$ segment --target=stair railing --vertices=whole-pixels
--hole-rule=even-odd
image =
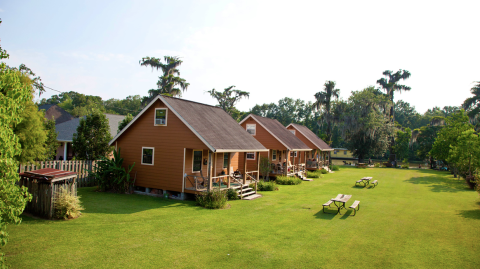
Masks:
[[[259,171],[249,171],[251,172],[247,172],[246,175],[248,177],[252,179],[250,180],[253,180],[255,184],[255,194],[257,194],[257,185],[259,178]],[[252,173],[257,173],[257,179],[256,179],[248,173],[254,174]]]

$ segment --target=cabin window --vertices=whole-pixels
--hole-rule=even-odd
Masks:
[[[203,150],[194,150],[193,153],[193,159],[192,172],[197,172],[201,171],[202,166]]]
[[[295,135],[295,130],[290,130],[291,133]]]
[[[224,153],[224,157],[223,168],[228,168],[230,154],[228,153]]]
[[[247,124],[246,127],[246,131],[252,135],[255,135],[256,133],[256,124]]]
[[[272,160],[275,161],[276,161],[277,157],[277,151],[276,150],[272,150]]]
[[[335,149],[334,152],[335,156],[337,153],[337,151]]]
[[[148,165],[153,165],[154,163],[154,148],[152,147],[142,147],[142,159],[141,164]]]
[[[293,151],[291,152],[290,153],[290,157],[297,157],[297,151]]]
[[[345,149],[344,154],[345,155],[347,155],[347,151]]]
[[[165,108],[158,108],[156,109],[155,110],[155,121],[154,125],[157,126],[166,126],[167,124],[167,109]]]
[[[247,160],[255,160],[255,152],[250,152],[246,153],[247,155]]]

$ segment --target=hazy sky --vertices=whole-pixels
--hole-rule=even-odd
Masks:
[[[239,109],[247,110],[257,104],[275,102],[284,97],[313,101],[315,93],[321,90],[326,80],[335,80],[343,98],[348,98],[351,92],[375,84],[385,70],[405,69],[411,72],[411,78],[403,83],[413,88],[410,92],[396,94],[396,100],[402,99],[414,105],[421,113],[434,106],[459,105],[469,96],[473,81],[480,81],[480,23],[478,19],[479,1],[258,1],[95,1],[5,1],[0,2],[0,17],[3,21],[0,27],[1,47],[10,53],[9,65],[17,66],[23,62],[40,76],[46,86],[62,91],[72,91],[109,98],[122,99],[129,95],[146,95],[149,89],[155,88],[160,73],[139,65],[139,61],[143,56],[162,57],[166,55],[182,57],[181,76],[191,83],[183,98],[215,105],[215,101],[205,92],[212,89],[221,90],[231,85],[251,93],[250,99],[239,102]],[[42,97],[59,94],[48,90]]]

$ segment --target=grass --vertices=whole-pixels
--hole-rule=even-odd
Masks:
[[[232,207],[224,210],[209,210],[194,205],[195,201],[177,201],[145,196],[94,192],[94,188],[79,188],[79,194],[86,209],[80,218],[66,221],[39,220],[24,216],[22,225],[9,227],[10,241],[3,249],[7,256],[7,261],[13,268],[104,267],[123,267],[141,268],[145,267],[192,268],[347,268],[395,267],[412,268],[452,267],[461,268],[478,268],[480,240],[480,207],[478,193],[468,190],[463,180],[454,179],[449,173],[428,170],[376,168],[361,169],[342,167],[339,171],[299,185],[280,186],[280,191],[262,193],[262,198],[250,201],[227,201]],[[352,216],[353,212],[342,210],[342,215],[323,214],[321,205],[339,193],[354,195],[347,205],[358,199],[362,202],[356,216]],[[365,176],[371,176],[380,182],[374,189],[354,187],[355,180]]]

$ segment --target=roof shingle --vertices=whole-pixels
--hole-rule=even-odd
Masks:
[[[321,150],[324,151],[332,151],[333,149],[325,142],[316,135],[308,128],[305,126],[293,123],[289,125],[291,125],[298,131],[303,135],[316,146]]]

